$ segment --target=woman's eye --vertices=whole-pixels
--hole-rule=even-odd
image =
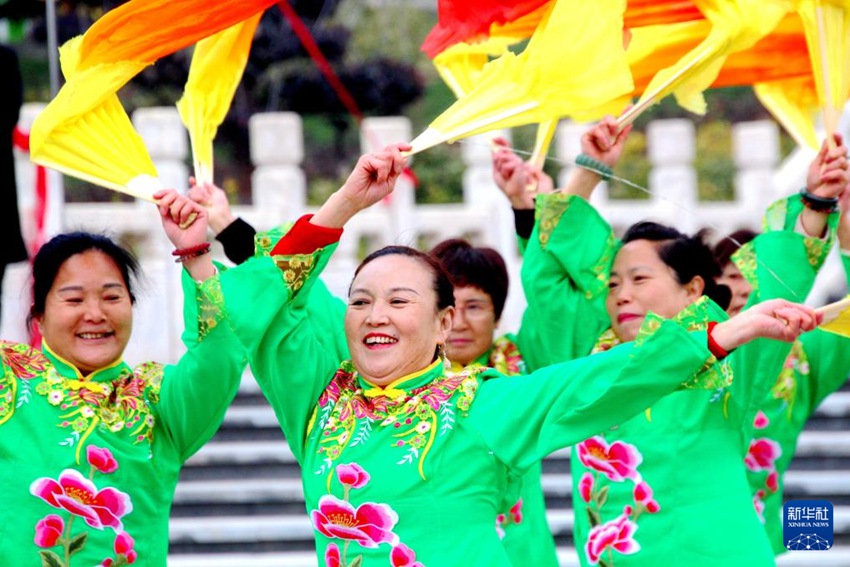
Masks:
[[[351,299],[349,303],[350,306],[355,307],[363,306],[367,304],[367,301],[364,299]]]
[[[610,289],[614,289],[619,286],[619,282],[611,281],[609,281],[608,288]]]
[[[68,303],[77,304],[79,304],[83,302],[83,299],[81,298],[67,298],[64,300]]]
[[[390,301],[391,306],[392,305],[397,305],[395,306],[403,305],[409,303],[405,300],[400,298],[395,298]]]
[[[107,296],[104,298],[106,301],[110,301],[112,302],[117,301],[121,299],[121,297],[116,295],[110,295],[112,296]]]

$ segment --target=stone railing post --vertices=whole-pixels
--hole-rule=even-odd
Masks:
[[[487,239],[485,244],[494,248],[502,255],[509,264],[517,255],[517,249],[513,218],[509,202],[496,185],[493,179],[492,166],[492,153],[491,140],[496,137],[503,137],[510,141],[512,137],[510,130],[497,130],[470,137],[461,142],[461,156],[465,165],[463,177],[463,193],[464,205],[486,213],[492,220],[489,226],[481,228]]]
[[[274,212],[278,222],[297,219],[304,214],[307,204],[307,192],[305,175],[301,167],[304,157],[304,143],[301,117],[297,113],[287,112],[273,112],[253,115],[249,120],[250,150],[251,159],[255,169],[252,175],[252,195],[254,208],[267,212]]]
[[[777,124],[770,119],[736,124],[732,128],[733,159],[737,169],[735,177],[735,199],[738,206],[746,209],[752,218],[761,218],[765,209],[773,198],[774,192],[773,174],[779,164],[779,132]]]
[[[180,339],[183,328],[183,295],[181,285],[181,265],[173,262],[171,254],[172,246],[161,227],[158,214],[150,203],[138,201],[139,212],[151,221],[146,224],[148,233],[141,241],[144,249],[139,252],[146,280],[150,283],[140,301],[132,339],[126,354],[127,361],[155,360],[166,362],[175,362],[185,349]],[[189,152],[188,136],[175,107],[155,107],[137,109],[133,115],[134,126],[143,139],[164,187],[184,192],[187,188],[189,171],[186,165]]]
[[[375,207],[384,207],[389,217],[390,234],[394,243],[415,246],[419,231],[415,208],[415,189],[412,180],[409,176],[403,175],[398,178],[394,191],[385,203],[376,204]],[[388,145],[398,143],[407,142],[412,139],[412,127],[409,119],[401,116],[391,117],[374,117],[363,119],[360,130],[360,142],[361,152],[366,153],[378,151]]]
[[[652,167],[649,178],[650,200],[657,215],[661,222],[675,222],[676,227],[686,232],[692,232],[701,226],[697,217],[698,197],[697,175],[693,165],[696,149],[695,129],[692,121],[685,119],[667,119],[650,122],[647,128],[648,158]]]

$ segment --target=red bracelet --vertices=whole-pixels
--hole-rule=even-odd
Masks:
[[[712,321],[707,324],[707,342],[709,351],[719,360],[724,358],[730,354],[716,342],[713,337],[712,334],[717,322]]]
[[[172,255],[176,256],[175,261],[177,263],[182,263],[188,260],[196,258],[206,254],[210,252],[211,246],[209,242],[205,242],[187,248],[177,249],[172,252]]]
[[[211,246],[209,242],[204,242],[196,245],[184,248],[179,249],[175,249],[172,253],[173,256],[185,256],[193,254],[200,252],[208,252]]]

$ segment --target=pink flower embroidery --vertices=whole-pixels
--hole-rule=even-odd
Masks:
[[[620,441],[616,441],[609,446],[603,437],[595,436],[579,444],[577,450],[580,461],[585,467],[600,472],[613,481],[620,482],[628,478],[637,481],[641,478],[636,469],[642,461],[642,455],[633,445]]]
[[[422,563],[417,561],[415,553],[407,546],[404,544],[400,543],[392,548],[390,556],[390,562],[393,567],[424,567]]]
[[[634,500],[636,504],[642,504],[649,513],[655,513],[659,511],[660,507],[657,502],[653,498],[653,492],[650,486],[644,480],[636,484],[633,491]]]
[[[87,459],[89,463],[102,473],[107,474],[114,472],[118,468],[118,464],[109,450],[105,448],[101,448],[91,445],[87,447]]]
[[[338,466],[336,470],[338,478],[341,484],[354,488],[361,488],[367,484],[370,479],[370,475],[362,468],[356,464],[352,463],[350,464],[342,464]]]
[[[522,512],[523,502],[521,498],[510,508],[509,512],[511,516],[514,523],[517,524],[521,523],[523,517]]]
[[[778,475],[777,471],[773,470],[768,475],[765,482],[765,486],[769,489],[771,493],[778,491]]]
[[[36,527],[35,544],[42,548],[49,548],[55,546],[58,539],[60,538],[65,527],[63,519],[59,516],[54,514],[50,514],[37,522]]]
[[[629,519],[632,507],[626,506],[622,515],[615,519],[600,525],[594,526],[590,531],[585,548],[585,552],[589,563],[593,565],[598,564],[601,556],[607,548],[611,548],[623,554],[634,554],[640,550],[640,545],[632,538],[638,527],[637,524]]]
[[[341,567],[341,558],[340,551],[337,545],[331,542],[326,548],[324,557],[325,561],[325,567]]]
[[[381,543],[388,542],[394,546],[398,541],[398,536],[391,531],[398,521],[398,514],[385,504],[371,503],[364,503],[356,509],[349,503],[330,495],[325,495],[320,498],[318,508],[310,513],[314,528],[327,537],[358,541],[361,546],[369,548],[377,547]]]
[[[763,513],[765,507],[762,499],[765,495],[764,491],[760,490],[753,496],[753,502],[754,508],[761,522],[765,524],[765,519]]]
[[[752,471],[769,470],[774,469],[774,461],[782,455],[781,446],[776,442],[767,438],[759,438],[751,441],[747,456],[745,458],[745,463],[748,469]]]
[[[126,532],[121,532],[116,535],[114,546],[115,555],[124,555],[126,559],[126,563],[130,564],[134,563],[137,557],[137,554],[134,549],[134,539]]]
[[[761,411],[758,411],[754,419],[754,423],[753,424],[754,428],[759,429],[764,429],[769,425],[770,421],[768,417]]]
[[[60,474],[58,481],[48,478],[40,478],[33,482],[30,488],[31,494],[42,499],[55,508],[63,509],[77,516],[82,517],[88,525],[97,529],[102,529],[106,526],[111,527],[117,532],[123,529],[121,518],[132,511],[132,503],[129,495],[110,487],[98,491],[95,485],[76,470],[67,469]]]
[[[585,503],[589,503],[591,498],[592,493],[594,484],[594,479],[592,474],[586,471],[582,476],[579,482],[578,488],[580,497]]]

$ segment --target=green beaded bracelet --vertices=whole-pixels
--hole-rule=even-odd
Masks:
[[[604,181],[610,180],[613,174],[612,168],[600,161],[580,152],[575,161],[576,165],[588,169],[601,176]]]

